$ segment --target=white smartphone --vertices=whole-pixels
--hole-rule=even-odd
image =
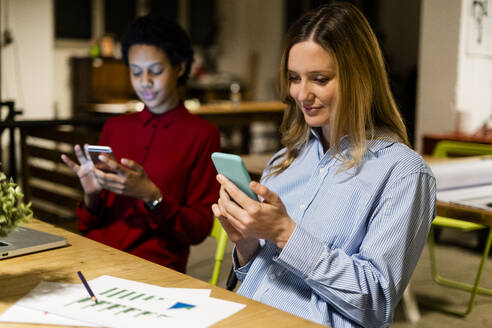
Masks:
[[[214,164],[216,168],[217,172],[225,176],[237,186],[241,190],[254,200],[258,200],[257,197],[251,189],[249,185],[251,180],[248,172],[245,166],[241,157],[237,155],[218,152],[214,152],[211,156]]]
[[[86,145],[85,149],[87,157],[89,158],[97,169],[107,172],[113,172],[113,169],[108,166],[108,165],[101,161],[100,161],[98,157],[102,154],[114,160],[115,158],[111,148],[108,146],[90,145]]]

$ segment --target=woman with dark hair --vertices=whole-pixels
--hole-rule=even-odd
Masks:
[[[238,293],[317,322],[334,327],[386,327],[391,324],[394,311],[408,283],[425,243],[435,211],[435,180],[429,168],[420,156],[409,148],[405,128],[390,90],[382,54],[376,38],[367,21],[360,11],[352,4],[335,2],[308,13],[293,24],[288,33],[281,62],[280,79],[281,97],[287,106],[281,128],[283,148],[272,159],[263,174],[262,183],[253,182],[249,185],[262,201],[252,200],[221,175],[216,176],[221,185],[219,201],[211,207],[235,245],[233,256],[236,275],[242,283]]]
[[[115,156],[115,160],[99,155],[100,159],[111,168],[113,172],[105,172],[95,168],[79,145],[74,146],[79,165],[63,155],[63,161],[77,173],[84,191],[84,199],[77,209],[78,227],[87,237],[179,271],[185,272],[190,245],[197,244],[204,240],[211,230],[213,218],[210,206],[217,200],[219,187],[214,178],[216,173],[210,158],[211,153],[220,150],[220,135],[216,127],[188,112],[179,99],[178,89],[188,78],[193,58],[193,51],[188,37],[182,28],[170,21],[146,16],[135,20],[127,31],[122,44],[123,56],[129,67],[132,86],[145,107],[141,112],[113,117],[106,122],[100,137],[100,144],[111,147]]]

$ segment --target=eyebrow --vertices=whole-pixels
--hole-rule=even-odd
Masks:
[[[331,74],[335,72],[335,70],[331,69],[329,70],[322,70],[310,71],[306,73],[308,74]],[[287,70],[287,73],[292,73],[299,74],[298,72],[291,70]]]
[[[158,65],[162,65],[163,64],[159,62],[155,62],[151,64],[147,67],[150,69],[153,68],[153,67]],[[138,68],[140,68],[142,67],[134,63],[129,63],[129,67],[130,66]]]

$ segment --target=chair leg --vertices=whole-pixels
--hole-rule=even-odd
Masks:
[[[433,236],[433,229],[431,226],[431,232],[429,235],[429,249],[432,275],[435,282],[441,285],[471,292],[470,299],[466,311],[462,312],[449,309],[432,304],[431,307],[441,311],[459,316],[465,317],[471,312],[476,295],[477,294],[492,296],[492,290],[479,287],[479,284],[485,263],[488,258],[488,256],[492,242],[492,229],[490,228],[485,246],[474,283],[473,285],[454,280],[448,279],[443,277],[438,273],[435,255],[435,242]]]
[[[417,302],[411,290],[411,283],[409,282],[403,294],[402,300],[403,302],[403,308],[405,315],[406,319],[410,322],[415,323],[419,321],[421,317]]]
[[[212,277],[209,281],[209,283],[213,285],[217,285],[218,279],[219,279],[220,271],[222,260],[215,260]]]

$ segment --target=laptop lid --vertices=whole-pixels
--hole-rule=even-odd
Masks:
[[[18,227],[17,230],[11,232],[5,237],[0,237],[0,260],[3,259],[26,254],[50,249],[64,246],[68,244],[66,238],[35,230],[23,227]]]

